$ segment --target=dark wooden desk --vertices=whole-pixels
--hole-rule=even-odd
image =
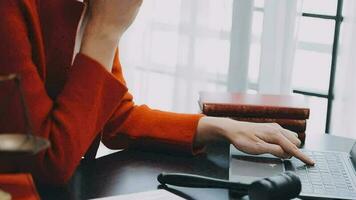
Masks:
[[[229,164],[229,144],[214,144],[209,147],[206,154],[193,157],[189,157],[177,155],[169,155],[162,153],[158,153],[129,150],[122,151],[102,157],[90,163],[82,163],[77,170],[70,183],[64,187],[60,188],[51,188],[44,186],[38,186],[42,199],[83,199],[94,198],[145,191],[157,189],[159,185],[156,179],[157,175],[162,172],[180,172],[197,174],[226,179],[228,178]],[[317,150],[332,150],[348,152],[351,148],[354,140],[347,139],[328,135],[314,134],[309,134],[305,144],[305,148]],[[194,189],[190,188],[170,187],[176,192],[181,193],[184,198],[191,199],[202,199],[206,200],[225,199],[231,199],[227,190],[221,189]]]

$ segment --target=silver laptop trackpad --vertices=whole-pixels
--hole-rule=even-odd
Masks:
[[[257,157],[249,155],[231,155],[230,170],[230,178],[229,176],[230,181],[234,181],[249,184],[253,182],[262,178],[273,176],[281,173],[285,171],[285,168],[282,160],[277,158],[269,157],[257,156]]]

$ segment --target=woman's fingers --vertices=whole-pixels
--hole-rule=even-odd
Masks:
[[[271,123],[267,125],[271,126],[274,130],[274,132],[280,131],[279,132],[281,133],[290,141],[298,147],[300,147],[301,143],[301,142],[298,138],[298,134],[287,129],[285,129],[278,124],[276,123]]]
[[[277,157],[285,159],[290,158],[291,156],[283,150],[281,146],[275,144],[267,143],[261,140],[260,143],[260,145],[262,152],[267,153],[269,153]]]
[[[289,130],[281,128],[281,131],[284,136],[291,142],[298,147],[302,146],[301,145],[301,141],[298,138],[298,134]]]
[[[313,165],[316,163],[306,155],[299,150],[297,146],[300,146],[300,141],[295,133],[282,128],[282,127],[277,124],[266,124],[235,121],[231,120],[227,120],[225,126],[219,130],[224,130],[222,134],[232,143],[234,144],[236,148],[246,153],[254,154],[269,153],[282,158],[288,158],[293,156],[300,160],[309,165]]]
[[[309,165],[314,165],[315,163],[314,161],[298,149],[298,147],[286,138],[283,134],[279,133],[280,134],[276,133],[277,134],[271,134],[271,137],[267,137],[269,141],[265,141],[267,142],[279,145],[286,153],[299,159],[305,163]]]

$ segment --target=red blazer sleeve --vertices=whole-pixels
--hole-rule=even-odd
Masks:
[[[22,76],[21,86],[24,92],[35,134],[41,137],[48,138],[51,142],[51,147],[21,167],[31,171],[36,179],[45,182],[55,184],[65,183],[71,176],[82,157],[96,136],[119,105],[122,98],[128,89],[102,66],[94,60],[84,55],[78,54],[72,66],[62,66],[71,68],[64,88],[57,98],[52,100],[47,94],[44,85],[44,81],[40,78],[37,67],[33,59],[32,42],[33,38],[30,30],[32,26],[26,26],[29,22],[28,13],[23,11],[23,5],[19,5],[15,0],[0,1],[0,37],[1,41],[0,50],[0,74],[16,73]],[[8,131],[12,132],[23,131],[19,124],[22,120],[22,113],[18,113],[20,106],[18,96],[14,96],[8,110],[9,119],[0,125],[0,132]],[[11,84],[0,85],[0,99],[8,98],[11,90]]]
[[[193,149],[193,143],[199,119],[204,115],[197,114],[181,114],[150,109],[148,106],[144,105],[139,106],[134,104],[132,95],[127,91],[123,99],[104,129],[102,140],[107,147],[114,149],[126,148],[133,145],[136,146],[159,150],[163,148],[180,152],[191,153],[196,153],[196,149]],[[113,74],[124,84],[125,84],[119,59],[118,53],[117,52],[114,62]]]

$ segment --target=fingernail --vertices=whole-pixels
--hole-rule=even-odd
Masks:
[[[313,167],[315,165],[315,161],[310,159],[310,163]]]

